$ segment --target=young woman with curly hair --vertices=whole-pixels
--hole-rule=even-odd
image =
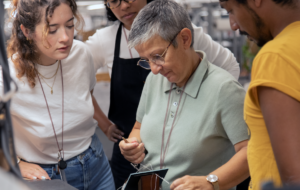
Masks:
[[[78,12],[75,0],[14,0],[14,17],[12,35],[8,43],[9,64],[11,75],[18,84],[19,90],[12,100],[11,112],[14,129],[16,151],[19,158],[19,166],[23,177],[31,179],[61,179],[58,163],[60,163],[61,168],[65,168],[66,179],[68,183],[78,189],[87,190],[110,190],[115,189],[110,167],[99,140],[94,133],[98,123],[93,119],[94,111],[92,91],[96,82],[92,57],[84,43],[74,40],[74,27],[79,25],[81,18]],[[77,25],[74,20],[76,17]]]
[[[86,43],[93,57],[96,70],[103,66],[107,65],[111,79],[110,107],[108,117],[115,125],[101,125],[102,129],[109,139],[115,142],[111,161],[111,165],[116,187],[121,186],[131,173],[136,171],[123,156],[120,151],[119,144],[122,137],[128,137],[135,123],[138,104],[140,99],[142,90],[146,79],[150,71],[136,65],[140,58],[138,52],[133,48],[128,50],[127,43],[127,38],[134,19],[142,8],[154,0],[105,0],[108,20],[116,21],[113,25],[96,31],[96,32]],[[194,26],[194,30],[195,42],[193,46],[195,50],[201,50],[207,53],[208,60],[231,73],[238,80],[240,68],[233,54],[227,49],[212,40],[210,36],[204,33],[203,28]]]

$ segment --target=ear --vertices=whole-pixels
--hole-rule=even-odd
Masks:
[[[23,24],[21,24],[20,27],[25,37],[27,38],[31,37],[28,35],[30,34],[29,29],[25,28]]]
[[[185,28],[183,29],[182,29],[179,35],[180,36],[182,40],[184,50],[185,49],[189,49],[191,45],[192,41],[192,33],[190,29],[186,28]]]

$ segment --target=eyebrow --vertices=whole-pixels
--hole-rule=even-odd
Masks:
[[[50,27],[57,26],[59,24],[52,24],[50,25],[48,26]],[[71,21],[74,20],[74,17],[73,17],[66,22],[67,23]]]

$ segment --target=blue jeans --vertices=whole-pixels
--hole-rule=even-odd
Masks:
[[[67,167],[65,170],[65,172],[68,184],[80,190],[115,190],[115,187],[110,167],[106,156],[104,153],[101,143],[96,135],[92,135],[92,142],[89,148],[85,151],[79,155],[72,158],[66,161],[67,163]],[[39,164],[48,174],[51,179],[61,179],[60,174],[56,172],[57,168],[57,164],[45,165]]]

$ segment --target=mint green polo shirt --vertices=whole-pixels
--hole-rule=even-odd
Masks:
[[[243,107],[245,92],[242,86],[237,82],[233,76],[226,71],[208,62],[205,52],[200,51],[195,51],[201,55],[203,59],[189,80],[183,93],[180,105],[178,105],[182,88],[177,87],[175,83],[170,91],[171,84],[163,75],[150,73],[146,81],[142,94],[137,113],[137,121],[141,123],[141,139],[145,146],[148,152],[142,164],[147,165],[155,169],[160,169],[160,157],[163,127],[168,101],[169,93],[171,93],[169,109],[167,116],[167,124],[165,130],[165,145],[168,138],[169,134],[175,115],[177,107],[179,107],[173,130],[167,150],[164,163],[164,167],[169,169],[165,179],[171,183],[175,180],[186,175],[197,176],[205,176],[224,164],[235,154],[234,144],[249,139],[247,127],[243,119]],[[170,185],[164,182],[162,182],[162,190],[169,189]]]

